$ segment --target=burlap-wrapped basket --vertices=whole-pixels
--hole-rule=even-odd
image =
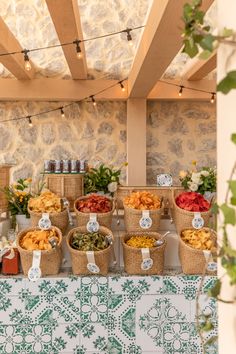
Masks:
[[[183,229],[192,228],[192,221],[194,217],[194,212],[189,211],[182,209],[177,205],[175,200],[177,196],[183,192],[184,191],[178,191],[172,190],[172,212],[171,210],[172,215],[176,228],[178,234],[181,234],[180,233]],[[209,211],[200,213],[204,221],[204,227],[210,226],[209,225],[209,223],[211,215],[211,211],[209,210]]]
[[[141,232],[145,230],[140,226],[139,222],[142,217],[142,210],[133,209],[128,207],[124,204],[124,219],[125,227],[127,232]],[[150,228],[146,229],[149,232],[157,232],[160,228],[160,224],[161,216],[163,212],[163,206],[160,207],[162,208],[155,210],[149,210],[149,215],[152,220],[152,224]]]
[[[202,250],[200,250],[193,248],[189,246],[182,240],[181,235],[182,231],[180,234],[179,241],[179,256],[183,272],[183,273],[188,274],[199,275],[203,274],[207,263],[206,259]],[[214,230],[207,228],[203,228],[203,229],[212,231],[211,232],[212,238],[216,243],[217,237],[216,233]],[[208,271],[207,269],[206,274],[215,275],[217,271]],[[192,228],[194,231],[195,229]]]
[[[95,275],[89,271],[87,267],[88,261],[87,256],[85,251],[80,251],[72,248],[70,242],[73,235],[76,231],[83,233],[88,233],[86,226],[81,227],[77,227],[70,230],[66,238],[67,246],[71,255],[72,271],[74,275]],[[109,268],[110,259],[111,255],[111,246],[108,246],[106,249],[99,251],[94,252],[94,256],[96,265],[100,268],[100,272],[96,274],[107,275]],[[111,235],[114,241],[114,237],[111,231],[107,227],[100,226],[99,233],[106,235]]]
[[[96,213],[97,217],[97,221],[99,224],[100,225],[109,228],[111,228],[113,214],[115,209],[115,204],[114,200],[110,197],[105,196],[107,197],[106,198],[110,200],[112,204],[112,210],[106,213]],[[88,222],[90,219],[90,213],[86,213],[80,212],[77,208],[79,202],[83,200],[85,200],[89,198],[89,196],[82,196],[84,197],[77,198],[74,204],[74,210],[76,214],[77,222],[78,226],[81,227],[86,226]]]
[[[143,260],[142,256],[142,252],[140,248],[137,248],[129,246],[125,243],[131,236],[146,236],[153,237],[158,240],[162,236],[158,233],[154,232],[134,232],[130,233],[125,233],[122,239],[123,252],[124,262],[124,268],[126,273],[133,275],[159,275],[163,274],[164,268],[164,255],[167,242],[164,239],[164,243],[160,246],[155,247],[149,249],[150,257],[153,261],[152,269],[144,270],[141,267],[141,265]]]
[[[55,275],[59,273],[62,257],[62,250],[61,246],[62,240],[62,234],[59,228],[55,227],[51,227],[50,229],[55,229],[57,234],[59,238],[59,242],[56,248],[54,249],[41,251],[41,257],[40,268],[43,276],[48,275]],[[32,266],[33,252],[28,250],[23,249],[20,245],[20,240],[27,232],[41,229],[38,227],[32,227],[22,230],[17,236],[17,247],[20,254],[21,262],[22,267],[24,275],[28,275],[29,268]]]
[[[49,213],[49,217],[52,224],[54,226],[60,229],[62,233],[63,234],[64,234],[68,226],[68,222],[69,222],[67,209],[62,210],[61,212]],[[30,215],[31,219],[31,226],[34,227],[38,226],[38,223],[39,221],[42,217],[42,213],[37,213],[31,210],[29,206],[28,207],[28,211]]]

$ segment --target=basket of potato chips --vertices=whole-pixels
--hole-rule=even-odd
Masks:
[[[162,199],[156,195],[146,191],[140,191],[132,193],[128,196],[124,198],[123,202],[124,206],[124,220],[127,233],[128,232],[142,231],[147,230],[147,231],[156,232],[160,227],[160,223],[161,215],[163,210],[162,203]]]
[[[158,275],[163,274],[164,268],[164,255],[167,242],[164,240],[159,246],[154,243],[161,238],[161,234],[154,232],[131,232],[125,234],[122,238],[123,253],[124,261],[124,268],[127,273],[133,275]]]
[[[42,276],[49,275],[53,275],[58,274],[60,268],[62,257],[62,250],[61,246],[62,240],[62,234],[59,228],[53,226],[47,230],[42,230],[38,227],[28,228],[20,232],[17,236],[17,247],[20,254],[22,268],[25,276],[28,272],[32,265],[33,255],[33,251],[41,251],[41,257],[40,264],[39,266],[41,270]]]
[[[40,194],[42,195],[30,199],[28,205],[28,211],[31,217],[31,226],[37,226],[39,221],[42,217],[42,213],[48,213],[51,221],[52,225],[58,227],[62,232],[63,235],[67,229],[68,223],[68,212],[66,208],[64,208],[60,197],[49,191],[45,191]]]
[[[213,260],[215,259],[217,250],[216,245],[217,236],[215,231],[209,228],[204,228],[197,230],[193,228],[185,229],[180,233],[179,246],[179,256],[182,268],[185,274],[203,274],[205,270],[207,274],[216,274],[216,262]]]

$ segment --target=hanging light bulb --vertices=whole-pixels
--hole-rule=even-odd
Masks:
[[[182,95],[184,86],[180,86],[179,93],[178,94],[180,98]]]
[[[26,71],[30,71],[32,67],[31,66],[28,54],[29,50],[25,50],[27,49],[23,50],[24,55],[24,59],[25,65],[24,63],[25,69]]]
[[[89,97],[91,97],[91,100],[93,104],[93,106],[97,106],[95,105],[97,104],[93,95]]]
[[[124,93],[125,89],[125,88],[122,81],[119,82],[122,92],[123,91]]]
[[[61,117],[64,118],[65,116],[65,114],[63,108],[61,107],[60,109],[61,113]]]
[[[28,123],[29,127],[32,127],[33,125],[32,121],[31,116],[26,117],[28,118]]]
[[[215,101],[215,94],[213,91],[212,94],[210,102],[213,104]]]
[[[127,40],[129,45],[132,46],[133,46],[132,37],[130,31],[131,33],[131,29],[128,29],[126,30],[127,34]]]
[[[82,41],[78,40],[75,40],[74,42],[76,45],[76,51],[77,55],[76,53],[78,59],[81,59],[83,56],[82,49],[81,51],[80,42]]]

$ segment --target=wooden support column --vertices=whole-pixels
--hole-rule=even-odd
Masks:
[[[128,163],[127,184],[134,186],[142,186],[146,185],[146,104],[147,106],[146,99],[130,98],[127,102],[127,159]]]

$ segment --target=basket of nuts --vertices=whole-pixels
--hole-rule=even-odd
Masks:
[[[156,232],[160,227],[160,223],[161,215],[163,210],[162,205],[162,199],[156,195],[146,191],[140,191],[132,193],[128,196],[124,198],[123,202],[124,206],[124,220],[127,233],[128,232],[140,232],[145,230],[149,232]]]
[[[206,273],[212,275],[216,273],[217,267],[216,263],[214,259],[216,255],[216,244],[217,236],[215,231],[211,229],[207,228],[203,228],[198,230],[192,228],[190,229],[185,229],[180,233],[179,248],[179,256],[182,268],[185,274],[203,274],[206,269]]]

